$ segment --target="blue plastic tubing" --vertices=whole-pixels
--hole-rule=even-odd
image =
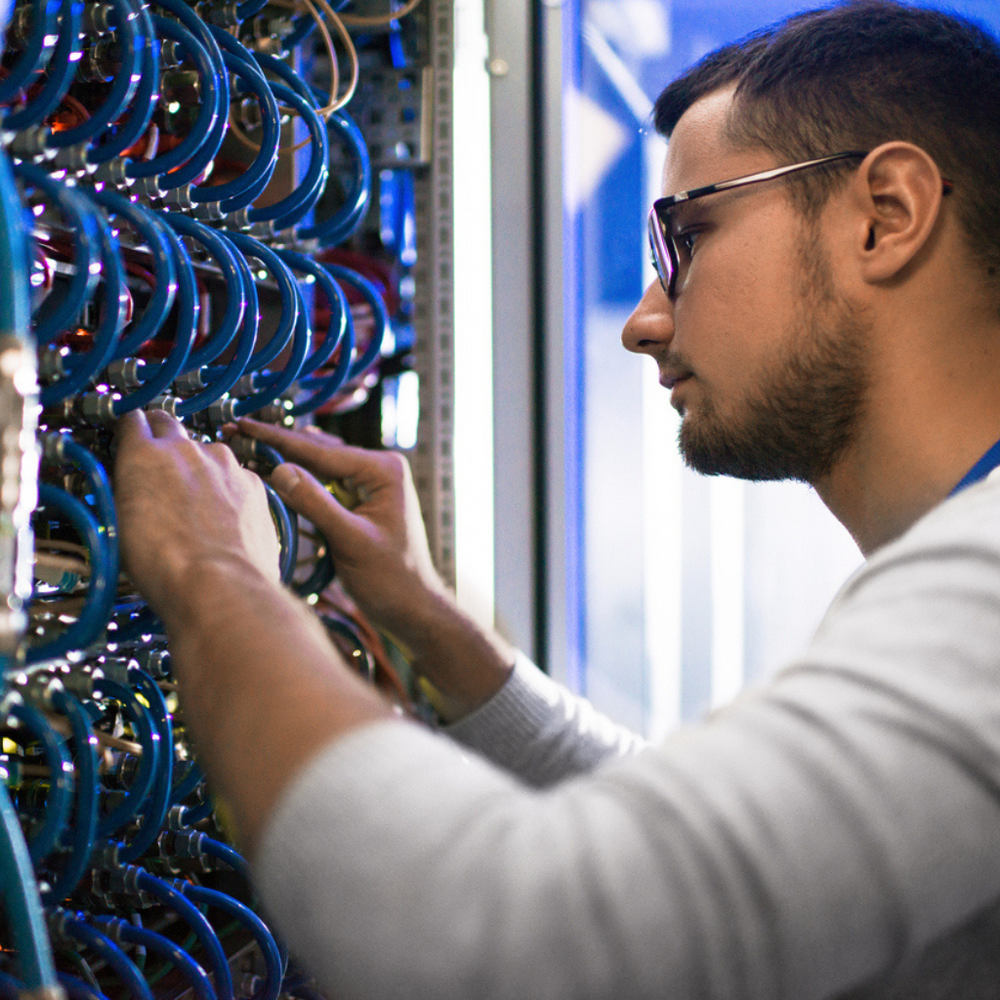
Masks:
[[[93,110],[89,119],[69,129],[51,134],[48,141],[52,147],[63,148],[91,140],[110,127],[125,110],[136,94],[140,77],[139,72],[143,49],[150,42],[140,34],[137,8],[128,0],[107,0],[114,10],[117,20],[115,31],[122,63],[114,76],[106,98],[99,107]]]
[[[140,830],[126,847],[119,850],[119,861],[130,862],[144,854],[152,845],[165,823],[171,800],[173,780],[173,758],[174,750],[172,724],[162,693],[151,677],[142,670],[131,668],[128,673],[129,682],[147,702],[159,739],[159,757],[151,793],[141,807],[142,825]]]
[[[280,139],[280,117],[277,104],[266,79],[249,51],[231,35],[213,25],[209,25],[209,30],[220,47],[226,67],[238,77],[244,90],[253,94],[257,101],[262,120],[262,136],[258,152],[254,160],[240,176],[223,184],[192,189],[192,201],[221,202],[223,211],[227,213],[247,206],[261,194],[270,180],[277,164]]]
[[[216,64],[206,46],[186,27],[160,15],[153,15],[153,26],[158,35],[180,43],[187,58],[195,64],[207,97],[200,105],[198,115],[188,134],[174,148],[147,161],[129,159],[126,166],[126,175],[130,178],[156,177],[159,187],[164,190],[182,185],[177,179],[179,172],[175,168],[188,166],[195,176],[202,172],[216,155],[222,139],[221,133],[216,141],[208,141],[220,116],[218,95],[223,85],[221,58]]]
[[[284,198],[265,208],[253,208],[248,215],[250,222],[272,221],[278,231],[295,226],[315,205],[323,193],[328,177],[329,143],[325,124],[317,112],[314,101],[308,100],[284,84],[276,83],[270,85],[274,96],[297,111],[308,128],[311,146],[309,167],[297,188]]]
[[[103,680],[99,682],[102,695],[118,700],[133,724],[137,739],[142,747],[142,753],[137,771],[133,777],[124,797],[109,814],[98,817],[97,839],[104,839],[112,836],[139,814],[153,787],[160,764],[161,739],[151,712],[139,699],[131,688],[111,681]]]
[[[375,322],[375,330],[364,352],[354,361],[348,374],[349,379],[356,377],[373,363],[379,355],[384,337],[389,325],[388,316],[383,298],[372,282],[351,269],[335,264],[324,264],[325,268],[339,281],[344,281],[353,286],[362,296],[372,309]]]
[[[103,295],[101,315],[88,352],[71,354],[62,361],[68,373],[63,377],[44,386],[40,394],[40,401],[43,407],[51,406],[84,389],[93,377],[104,368],[113,357],[121,330],[125,323],[127,303],[124,293],[124,274],[118,241],[108,225],[102,219],[99,232]],[[92,212],[97,213],[96,207],[87,199]]]
[[[59,6],[58,0],[35,0],[32,6],[32,28],[21,55],[10,69],[9,73],[0,83],[0,102],[5,103],[14,99],[23,85],[29,82],[33,74],[41,71],[46,67],[53,50],[46,43],[55,35]]]
[[[191,368],[201,367],[217,357],[231,345],[244,320],[247,303],[246,289],[242,269],[230,240],[219,232],[201,223],[182,215],[167,212],[160,217],[179,235],[193,238],[213,257],[219,268],[226,287],[226,308],[221,318],[212,325],[216,327],[208,342],[190,353],[188,361]]]
[[[127,987],[134,1000],[154,1000],[152,992],[141,973],[121,948],[105,935],[89,924],[80,913],[71,913],[56,911],[66,935],[95,952],[115,973]]]
[[[330,217],[298,229],[297,234],[300,239],[317,239],[325,246],[334,246],[348,238],[362,222],[371,196],[371,166],[366,144],[357,126],[346,112],[339,111],[327,118],[327,127],[334,132],[337,138],[348,150],[354,159],[355,167],[351,185],[342,207]]]
[[[63,899],[71,893],[89,866],[97,831],[98,805],[98,747],[87,712],[76,698],[63,689],[56,689],[51,696],[53,707],[69,719],[73,736],[73,755],[76,771],[74,820],[69,832],[70,857],[43,897],[47,901]]]
[[[3,120],[3,129],[8,130],[20,130],[39,123],[57,107],[67,92],[75,74],[78,61],[82,52],[83,38],[81,33],[83,6],[82,0],[63,0],[60,9],[59,32],[58,40],[47,68],[47,80],[33,99],[22,108],[15,112],[8,113]]]
[[[40,345],[53,340],[76,322],[83,307],[93,294],[99,279],[98,257],[100,245],[100,226],[89,201],[80,193],[53,179],[37,165],[19,161],[13,168],[15,176],[53,202],[62,215],[72,236],[75,270],[64,294],[58,299],[53,294],[47,297],[34,315],[35,337]],[[18,213],[8,218],[11,228],[4,228],[14,242],[22,231],[23,209],[18,201]],[[26,274],[27,258],[22,248],[20,275]],[[23,231],[31,231],[25,225]]]
[[[87,479],[98,517],[98,531],[107,546],[108,570],[110,577],[117,581],[119,565],[119,550],[117,516],[109,474],[105,468],[88,449],[82,446],[67,433],[54,436],[56,453],[69,464],[84,474]]]
[[[16,812],[9,798],[6,787],[0,782],[0,894],[18,955],[20,977],[29,989],[51,988],[58,984],[40,899],[28,849],[25,843]]]
[[[331,316],[330,324],[321,343],[316,346],[304,363],[299,373],[300,380],[312,375],[319,367],[327,363],[344,338],[350,325],[353,343],[353,324],[349,304],[341,287],[334,279],[329,271],[309,257],[286,249],[277,249],[278,255],[291,269],[310,276],[322,291],[327,301]],[[345,373],[350,362],[350,349],[348,349]]]
[[[118,577],[112,577],[112,557],[109,544],[96,520],[84,504],[63,490],[43,482],[39,486],[39,507],[55,511],[73,526],[89,553],[91,574],[88,592],[78,618],[63,632],[48,642],[27,648],[26,660],[30,664],[61,657],[72,650],[85,649],[102,635],[113,610]]]
[[[164,936],[141,927],[137,927],[119,918],[99,917],[94,919],[99,927],[105,928],[123,942],[144,947],[161,955],[169,961],[187,980],[195,997],[199,1000],[217,1000],[217,995],[205,970],[196,962],[178,945]]]
[[[105,162],[118,156],[135,143],[144,133],[152,117],[159,99],[158,90],[160,75],[160,59],[161,41],[155,33],[152,20],[145,3],[139,3],[139,31],[144,40],[140,80],[125,123],[119,126],[113,136],[106,139],[107,131],[97,138],[106,138],[102,144],[92,143],[87,152],[88,163],[95,164]]]
[[[250,1000],[276,1000],[281,991],[283,975],[283,964],[279,949],[274,937],[264,923],[250,908],[224,893],[175,879],[174,886],[196,904],[218,908],[240,922],[256,941],[261,951],[265,967],[265,982],[261,989],[254,992]]]
[[[20,723],[34,739],[42,745],[46,762],[50,772],[50,780],[44,820],[28,845],[30,858],[37,867],[54,849],[68,822],[73,799],[74,782],[71,759],[65,742],[38,709],[28,703],[14,703],[9,706],[8,717]]]
[[[179,892],[166,882],[149,874],[144,870],[140,870],[136,878],[136,884],[139,889],[148,892],[164,904],[174,909],[183,920],[189,925],[204,949],[215,978],[215,985],[218,1000],[234,1000],[232,979],[227,959],[217,936],[211,925],[197,907],[189,901]]]

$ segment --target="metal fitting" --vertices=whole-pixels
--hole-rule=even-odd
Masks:
[[[84,11],[83,30],[85,34],[100,36],[111,33],[113,29],[110,22],[111,6],[104,4],[92,4],[84,4]]]
[[[194,203],[193,216],[197,219],[210,222],[215,221],[219,221],[226,217],[221,207],[221,203],[217,201]]]
[[[207,383],[204,380],[204,368],[200,368],[184,374],[174,381],[173,386],[174,392],[179,396],[183,396],[192,394],[205,388]]]
[[[34,159],[52,155],[49,149],[48,142],[51,132],[48,126],[35,125],[17,132],[11,140],[8,147],[12,155],[24,159]]]
[[[96,165],[93,174],[94,180],[120,188],[131,186],[131,180],[127,177],[128,159],[116,157],[108,161]]]
[[[161,196],[166,205],[171,208],[178,211],[189,211],[195,206],[190,196],[191,184],[184,184],[171,189],[165,192],[161,192]]]
[[[59,168],[77,174],[93,173],[94,168],[88,164],[88,144],[77,144],[77,145],[56,149],[52,158],[54,165]]]
[[[166,395],[162,395],[155,398],[144,408],[146,411],[161,410],[167,412],[170,416],[177,417],[177,407],[181,401],[177,397]]]
[[[139,358],[132,357],[113,361],[107,366],[106,373],[107,382],[115,389],[124,390],[135,389],[143,384],[139,374],[146,365],[145,361]]]
[[[171,654],[167,649],[155,648],[146,648],[136,653],[135,659],[139,667],[155,679],[169,679],[172,675],[172,665]]]
[[[118,396],[106,393],[88,393],[78,397],[78,412],[81,418],[92,425],[103,425],[111,423],[117,418],[114,412],[114,404]]]

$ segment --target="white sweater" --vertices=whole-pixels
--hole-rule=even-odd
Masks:
[[[766,686],[647,749],[521,660],[505,690],[445,736],[408,724],[380,722],[329,745],[292,783],[265,832],[256,868],[263,900],[296,953],[334,998],[688,998],[939,997],[951,1000],[1000,996],[1000,779],[1000,477],[995,476],[937,507],[900,539],[877,552],[838,594],[807,653]],[[493,761],[458,749],[456,739]]]

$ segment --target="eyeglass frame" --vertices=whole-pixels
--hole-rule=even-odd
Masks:
[[[675,237],[661,214],[678,204],[683,203],[712,194],[766,181],[809,168],[851,158],[862,159],[868,155],[868,151],[845,151],[794,164],[778,167],[704,186],[664,197],[654,201],[648,217],[648,235],[654,266],[662,288],[669,299],[675,298],[677,275],[680,268],[680,258]],[[951,190],[951,182],[944,180],[945,194]]]

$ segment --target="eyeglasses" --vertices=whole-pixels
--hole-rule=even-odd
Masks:
[[[686,234],[675,231],[671,210],[677,205],[715,193],[766,181],[812,167],[852,158],[862,159],[869,154],[859,151],[846,151],[799,163],[775,168],[705,186],[665,197],[655,201],[649,214],[648,231],[653,263],[664,291],[671,300],[675,296],[677,276],[682,264],[689,260],[690,248]],[[945,182],[946,192],[951,189],[949,182]]]

